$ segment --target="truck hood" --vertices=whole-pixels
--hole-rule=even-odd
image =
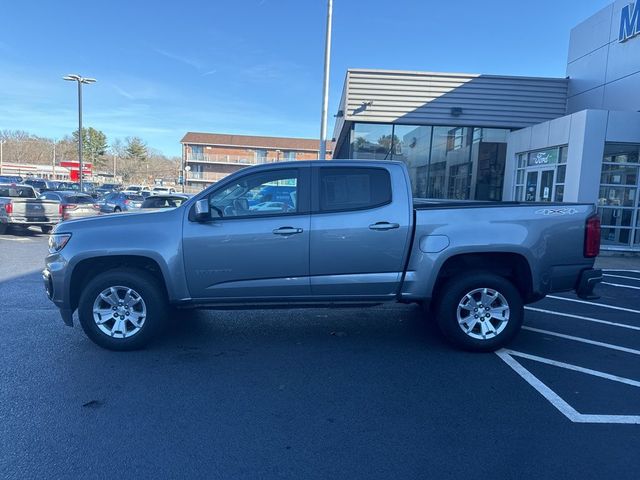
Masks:
[[[152,210],[136,212],[118,213],[69,220],[59,223],[55,228],[54,233],[72,233],[76,231],[92,229],[116,228],[143,229],[152,224],[169,222],[182,217],[182,208],[176,208],[161,210]]]

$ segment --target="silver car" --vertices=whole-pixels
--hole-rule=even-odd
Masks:
[[[107,195],[98,203],[101,213],[114,213],[128,211],[136,211],[140,209],[145,198],[141,195],[122,192],[114,192]]]
[[[41,194],[39,198],[51,200],[59,201],[62,215],[62,220],[67,220],[81,218],[98,215],[100,214],[100,208],[93,197],[87,194],[71,191],[52,191]]]

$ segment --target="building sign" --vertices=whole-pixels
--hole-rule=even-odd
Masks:
[[[553,148],[555,149],[550,149],[534,152],[529,153],[528,166],[537,166],[552,165],[557,163],[558,159],[558,148]]]
[[[640,2],[635,2],[629,4],[622,8],[621,13],[619,35],[619,42],[624,42],[640,34]]]

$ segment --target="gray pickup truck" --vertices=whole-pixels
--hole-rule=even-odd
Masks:
[[[4,234],[10,226],[25,228],[32,226],[38,226],[43,233],[49,233],[53,228],[62,218],[62,212],[59,202],[45,199],[39,198],[32,186],[28,185],[0,184],[0,234]]]
[[[188,307],[204,309],[282,307],[361,306],[392,302],[424,304],[425,314],[434,316],[447,340],[463,349],[488,352],[504,346],[521,329],[524,305],[541,299],[550,292],[573,291],[588,299],[603,275],[592,267],[600,246],[600,223],[593,204],[549,204],[412,200],[408,171],[402,163],[375,161],[302,161],[264,165],[243,169],[201,192],[175,209],[74,220],[59,224],[51,238],[43,278],[47,295],[60,309],[65,324],[72,325],[75,309],[85,333],[97,344],[116,351],[139,348],[160,330],[168,316]]]

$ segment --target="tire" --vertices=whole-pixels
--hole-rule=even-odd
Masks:
[[[8,229],[8,225],[5,223],[0,223],[0,235],[4,235],[7,231]]]
[[[42,225],[41,227],[40,225],[41,232],[44,234],[49,234],[53,229],[53,227],[51,226],[46,226]]]
[[[155,277],[144,270],[124,268],[125,269],[112,270],[99,274],[90,281],[81,293],[78,308],[79,320],[86,335],[97,345],[110,350],[133,350],[141,348],[148,344],[150,340],[160,333],[166,324],[169,307],[164,288]],[[94,313],[94,307],[100,309],[105,315]],[[112,316],[114,305],[117,310],[115,314],[118,318]],[[117,302],[111,294],[115,291]],[[127,298],[127,292],[131,288],[131,294]]]
[[[115,207],[114,209],[114,213],[117,213],[122,211],[120,207]]]
[[[440,293],[436,312],[438,326],[447,340],[460,349],[477,352],[490,352],[501,348],[510,342],[520,330],[524,316],[524,308],[521,296],[516,287],[506,278],[490,273],[475,272],[470,274],[457,276],[447,282]]]

